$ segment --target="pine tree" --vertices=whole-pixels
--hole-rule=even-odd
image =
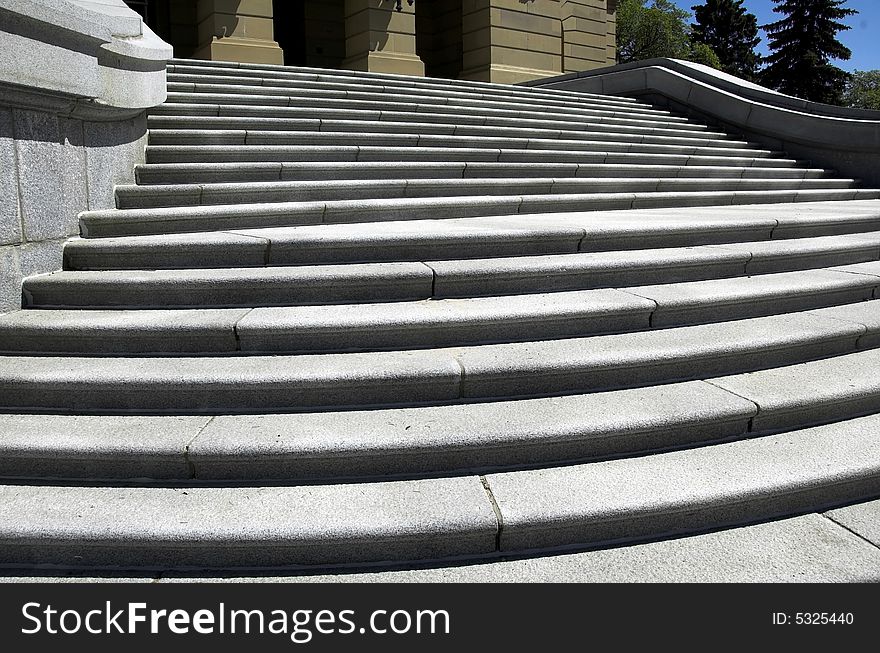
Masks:
[[[692,40],[709,45],[719,59],[722,71],[755,82],[760,57],[756,54],[755,49],[759,42],[757,17],[746,10],[743,6],[743,0],[705,0],[704,4],[692,7],[696,22],[692,26]]]
[[[836,39],[837,33],[851,28],[838,21],[857,12],[843,6],[846,0],[775,0],[774,11],[784,15],[783,19],[762,27],[768,32],[772,54],[766,59],[768,66],[761,72],[761,82],[781,92],[814,101],[840,105],[849,74],[830,64],[830,59],[849,60],[852,52]]]

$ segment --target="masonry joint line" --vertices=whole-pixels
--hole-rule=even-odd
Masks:
[[[500,509],[487,478],[485,475],[481,475],[479,478],[495,514],[497,525],[495,544],[495,548],[496,552],[501,552],[501,540],[504,526],[503,517]]]

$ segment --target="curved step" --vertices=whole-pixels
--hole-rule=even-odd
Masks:
[[[518,92],[515,87],[509,87],[510,93],[501,87],[487,91],[461,89],[420,87],[397,87],[373,83],[363,80],[358,84],[339,82],[300,82],[288,80],[279,80],[275,83],[248,83],[247,78],[237,78],[244,83],[232,83],[217,76],[198,76],[169,73],[168,92],[180,94],[238,95],[281,97],[296,97],[374,100],[386,100],[391,95],[406,102],[419,102],[443,104],[459,102],[471,104],[485,102],[540,108],[549,106],[554,108],[576,110],[583,108],[619,108],[661,115],[669,115],[666,111],[654,109],[651,105],[634,102],[628,98],[619,98],[612,96],[585,95],[578,101],[571,97],[546,95],[542,97],[534,97]]]
[[[795,432],[677,452],[584,465],[487,475],[485,480],[502,517],[500,551],[519,551],[604,542],[623,542],[721,527],[825,508],[880,495],[880,417],[871,417]]]
[[[494,552],[498,521],[478,476],[359,485],[238,488],[185,488],[0,486],[0,546],[3,564],[32,565],[46,563],[69,566],[188,566],[207,567],[303,565],[324,565],[426,559],[482,554]]]
[[[461,470],[494,469],[591,459],[686,445],[692,446],[748,434],[749,421],[758,411],[753,403],[701,381],[666,386],[586,395],[459,405],[343,412],[195,417],[0,415],[0,476],[26,478],[38,477],[112,479],[132,478],[220,480],[246,483],[254,479],[311,480],[424,474]]]
[[[502,135],[533,130],[551,134],[565,133],[576,139],[581,132],[603,132],[727,140],[731,137],[723,132],[695,128],[679,123],[664,124],[646,120],[598,118],[588,120],[559,122],[537,118],[496,118],[483,124],[466,124],[414,121],[396,122],[389,120],[354,120],[319,118],[281,118],[153,115],[147,118],[152,138],[157,145],[171,138],[183,136],[197,144],[212,140],[218,144],[245,144],[250,136],[255,144],[264,143],[270,138],[288,142],[296,138],[296,134],[303,132],[332,132],[343,133],[353,131],[394,134],[455,135]]]
[[[309,304],[425,299],[432,295],[433,271],[423,263],[389,263],[319,266],[236,268],[193,270],[102,272],[57,272],[28,278],[23,285],[25,304],[32,307],[95,307],[106,306],[129,307],[253,306],[262,305]]]
[[[330,573],[298,575],[294,570],[259,573],[227,573],[217,576],[197,577],[185,571],[162,573],[154,582],[165,583],[222,582],[323,583],[721,583],[876,583],[880,577],[880,548],[836,521],[851,517],[877,520],[880,502],[873,501],[831,511],[657,541],[574,553],[561,553],[545,556],[524,556],[492,562],[482,561],[469,564],[431,565],[408,569],[335,571]],[[1,580],[5,582],[57,582],[57,576],[41,571],[26,570]],[[91,581],[74,574],[79,582],[105,582],[106,574]]]
[[[620,151],[612,152],[554,149],[551,142],[548,149],[507,149],[455,147],[420,147],[413,145],[402,147],[348,146],[342,145],[262,146],[148,146],[146,153],[147,164],[201,163],[280,163],[284,167],[291,163],[296,168],[308,163],[449,163],[551,163],[665,165],[675,166],[798,167],[798,161],[779,157],[772,152],[751,150],[744,156],[722,155],[696,155],[685,152],[675,154],[632,151]]]
[[[433,297],[459,297],[597,288],[609,286],[630,286],[647,283],[675,284],[683,281],[759,275],[880,260],[880,231],[869,234],[845,235],[763,242],[749,242],[681,248],[646,249],[610,252],[504,257],[480,259],[424,261],[434,272]],[[808,283],[811,276],[805,275],[804,280]]]
[[[795,291],[801,282],[805,289],[818,282],[844,290],[850,288],[871,288],[877,281],[877,260],[880,255],[880,241],[876,237],[838,236],[808,241],[779,241],[779,248],[760,243],[736,245],[601,252],[490,259],[208,269],[152,270],[63,271],[27,278],[22,285],[27,307],[176,307],[329,304],[498,295],[621,287],[629,287],[635,293],[648,293],[654,299],[680,296],[686,286],[697,304],[727,293],[730,288],[756,289],[771,287]],[[762,274],[745,281],[732,279],[749,274],[752,261],[766,272],[816,267],[824,263],[852,263],[832,270],[795,273]],[[702,281],[689,286],[677,285],[687,281]]]
[[[184,414],[253,411],[300,411],[322,407],[387,406],[602,391],[744,372],[853,351],[866,327],[815,315],[793,314],[653,331],[585,338],[414,351],[282,356],[152,358],[0,357],[0,409],[7,411],[61,411],[94,412],[135,411]]]
[[[357,121],[388,121],[398,123],[414,120],[419,123],[429,122],[438,124],[484,126],[489,125],[501,126],[522,124],[520,120],[529,121],[533,113],[519,109],[482,109],[476,114],[473,107],[439,107],[435,105],[418,105],[406,111],[393,101],[383,104],[368,102],[323,100],[318,102],[298,101],[292,106],[271,106],[242,104],[196,103],[165,103],[150,109],[150,116],[195,116],[327,119]],[[654,120],[657,116],[621,111],[597,110],[583,110],[581,117],[586,122],[605,119],[616,123],[636,126],[648,120]],[[555,121],[560,128],[573,119],[570,114],[547,111],[541,113],[543,121]],[[661,117],[660,122],[664,126],[676,123],[687,124],[684,118],[677,121],[668,117]]]
[[[606,251],[750,242],[754,265],[771,252],[761,253],[753,245],[773,239],[823,238],[830,235],[855,234],[873,240],[871,232],[880,230],[880,203],[873,200],[785,205],[750,205],[707,208],[649,209],[608,212],[573,213],[351,224],[334,224],[167,235],[74,239],[65,243],[65,269],[76,270],[197,268],[436,260],[573,253],[577,251]]]
[[[429,96],[400,92],[389,94],[363,92],[347,93],[342,97],[336,95],[282,92],[274,94],[248,93],[174,91],[169,89],[163,108],[181,107],[183,114],[192,105],[205,106],[210,105],[264,107],[312,107],[350,109],[361,111],[386,111],[399,112],[404,106],[411,115],[436,112],[490,115],[517,114],[525,117],[534,112],[534,108],[516,101],[505,101],[498,98],[488,99]],[[663,120],[670,114],[642,105],[623,105],[593,103],[587,98],[579,107],[542,104],[541,114],[547,117],[581,117],[593,115],[615,117],[631,117]]]
[[[116,204],[118,209],[157,208],[164,207],[358,200],[439,197],[533,195],[576,195],[607,193],[717,192],[721,191],[849,189],[855,187],[855,180],[842,178],[802,179],[722,178],[657,178],[653,177],[585,178],[537,178],[450,179],[416,179],[293,181],[160,185],[118,185],[115,190]]]
[[[880,285],[870,277],[816,271],[811,273],[765,275],[761,277],[612,290],[596,290],[460,299],[433,299],[428,301],[245,309],[98,310],[102,298],[98,296],[82,310],[59,309],[18,311],[0,317],[0,351],[8,353],[167,353],[251,352],[303,353],[417,348],[564,338],[643,330],[653,327],[682,326],[826,307],[870,299]],[[847,310],[855,315],[877,309],[875,301],[829,309],[829,316],[849,322]],[[154,285],[140,295],[146,304],[151,293],[165,293]],[[189,302],[200,300],[198,289],[190,288]],[[87,288],[79,292],[86,296],[99,294]]]
[[[712,131],[705,126],[676,122],[661,122],[636,118],[616,118],[601,116],[588,116],[579,121],[499,116],[480,120],[460,121],[458,116],[451,116],[420,114],[418,121],[409,116],[397,120],[386,112],[380,119],[352,118],[351,114],[357,112],[337,111],[327,115],[315,116],[306,112],[302,118],[296,116],[212,115],[193,113],[174,114],[170,113],[148,115],[148,125],[151,130],[203,132],[210,130],[227,132],[245,131],[259,142],[265,142],[267,132],[277,134],[280,138],[291,139],[300,132],[332,132],[343,133],[354,131],[395,134],[474,135],[500,133],[511,130],[538,129],[551,132],[570,131],[576,136],[581,131],[637,133],[700,138],[730,139],[726,132]],[[239,144],[243,141],[232,139]]]
[[[0,538],[5,565],[29,566],[50,563],[63,566],[164,567],[321,566],[471,558],[508,553],[651,539],[827,509],[880,495],[880,440],[877,416],[783,434],[637,458],[544,469],[442,479],[292,487],[189,487],[185,488],[0,485]]]
[[[497,470],[613,457],[672,448],[702,446],[717,441],[806,427],[818,423],[845,420],[880,411],[880,384],[872,372],[879,356],[874,350],[732,377],[583,395],[411,408],[336,412],[192,417],[0,415],[0,475],[8,478],[189,479],[248,482],[257,479],[307,480],[431,474],[467,470]],[[800,388],[793,396],[786,395],[784,388]]]
[[[713,206],[740,204],[810,202],[879,199],[880,191],[864,189],[806,189],[793,191],[728,191],[595,194],[428,198],[395,198],[379,200],[366,200],[185,207],[120,210],[88,211],[79,215],[81,235],[91,238],[97,237],[191,232],[328,223],[346,223],[488,216],[643,208]]]
[[[360,89],[361,85],[381,81],[387,87],[397,89],[403,88],[444,90],[464,92],[484,92],[514,96],[555,99],[569,98],[574,101],[585,98],[610,99],[617,103],[644,106],[640,101],[631,98],[557,90],[553,90],[466,80],[455,80],[360,71],[334,71],[318,68],[295,68],[268,65],[240,64],[225,62],[212,62],[207,66],[192,60],[172,60],[167,67],[168,74],[175,76],[189,74],[194,79],[204,81],[215,77],[226,83],[237,78],[249,84],[269,80],[273,84],[288,81],[313,87],[323,82],[336,86],[348,84]]]
[[[724,140],[710,145],[679,144],[631,143],[614,140],[568,140],[548,138],[463,136],[433,137],[414,135],[400,135],[392,141],[384,134],[340,134],[333,132],[301,133],[303,143],[298,145],[180,146],[171,145],[147,146],[147,163],[226,161],[296,161],[309,152],[320,153],[316,148],[325,147],[324,153],[338,152],[339,157],[353,147],[359,161],[405,160],[417,155],[420,161],[446,160],[450,159],[435,159],[430,155],[443,156],[458,155],[458,161],[466,154],[466,162],[479,155],[476,161],[512,160],[499,158],[501,152],[508,152],[508,156],[516,156],[519,151],[528,152],[535,156],[534,151],[558,152],[579,151],[586,153],[635,153],[643,155],[664,154],[673,155],[754,158],[774,158],[774,152],[747,147],[726,146]],[[308,134],[313,137],[309,140],[305,139]]]
[[[252,162],[254,163],[191,163],[138,165],[134,171],[138,185],[295,181],[394,179],[483,179],[521,177],[566,178],[623,178],[638,177],[671,178],[817,179],[828,176],[825,170],[792,167],[690,166],[623,164],[545,163],[515,163],[459,162],[413,163],[395,162],[377,163],[317,162],[294,164]]]

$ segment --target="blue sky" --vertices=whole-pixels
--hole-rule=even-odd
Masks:
[[[858,15],[849,17],[844,21],[853,29],[839,33],[839,39],[853,51],[852,60],[836,63],[847,71],[880,69],[880,0],[848,0],[846,6],[859,12]],[[745,0],[744,5],[749,11],[758,17],[759,26],[776,20],[781,16],[772,11],[774,4],[771,0]],[[684,9],[690,11],[692,6],[702,4],[702,0],[673,0]],[[761,32],[762,40],[759,49],[763,54],[767,53],[766,36]]]

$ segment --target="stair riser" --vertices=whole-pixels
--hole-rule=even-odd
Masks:
[[[797,162],[758,152],[751,152],[746,156],[731,156],[696,154],[686,151],[675,153],[659,153],[630,150],[617,152],[514,148],[510,149],[423,147],[416,146],[391,148],[328,145],[320,146],[250,147],[246,149],[232,147],[215,150],[213,146],[194,147],[149,146],[146,153],[146,164],[247,163],[397,163],[411,161],[415,163],[452,163],[464,161],[470,163],[550,163],[615,164],[699,166],[795,167]]]
[[[410,145],[448,147],[455,146],[468,147],[478,145],[492,147],[501,143],[527,145],[529,141],[560,141],[568,146],[571,141],[636,143],[742,149],[750,147],[748,142],[695,134],[671,135],[663,133],[655,134],[645,130],[624,130],[616,127],[595,129],[591,126],[585,130],[506,127],[457,127],[438,125],[405,125],[368,123],[361,128],[351,125],[336,125],[299,131],[262,131],[250,130],[245,132],[244,141],[249,145],[311,145],[331,142],[335,145],[360,145],[403,146]],[[233,145],[243,144],[241,133],[232,137]],[[162,144],[158,139],[151,137],[151,144]],[[184,142],[172,142],[168,145],[188,145]]]
[[[139,185],[205,183],[229,183],[283,181],[322,181],[330,178],[338,180],[381,180],[397,178],[416,179],[486,179],[512,177],[597,178],[652,177],[659,178],[708,178],[821,179],[827,177],[823,170],[806,170],[799,168],[765,168],[674,166],[614,166],[578,164],[499,164],[495,165],[456,163],[428,165],[410,164],[347,164],[337,165],[303,164],[299,166],[276,164],[158,164],[137,166],[136,179]]]
[[[458,181],[452,182],[425,180],[372,182],[366,181],[342,184],[319,182],[298,182],[267,184],[261,188],[250,185],[219,187],[191,185],[169,187],[159,186],[132,186],[116,187],[116,203],[118,209],[139,209],[169,207],[326,201],[480,196],[538,195],[601,193],[640,193],[777,190],[844,189],[853,188],[853,181],[844,179],[778,180],[744,179],[670,179],[631,178],[602,180],[589,179],[564,181],[551,179]]]

